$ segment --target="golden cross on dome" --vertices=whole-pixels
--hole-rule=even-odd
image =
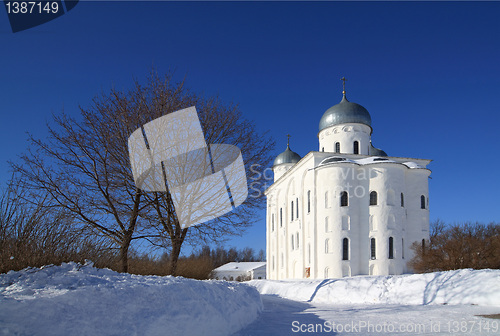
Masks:
[[[289,142],[290,134],[287,134],[287,147],[289,147]]]
[[[341,79],[343,82],[343,92],[342,92],[344,96],[346,93],[345,86],[345,82],[348,80],[344,77],[341,78]]]

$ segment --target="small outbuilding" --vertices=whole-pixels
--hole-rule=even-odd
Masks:
[[[221,266],[217,268],[212,271],[212,279],[234,281],[246,281],[256,279],[266,279],[266,262],[231,262]]]

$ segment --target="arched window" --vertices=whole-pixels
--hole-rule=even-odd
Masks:
[[[295,220],[294,219],[294,203],[292,200],[291,205],[291,221]]]
[[[375,238],[371,238],[370,243],[371,258],[372,260],[376,259],[376,243]]]
[[[280,208],[280,209],[280,226],[281,228],[283,223],[282,208]]]
[[[421,209],[426,209],[426,199],[424,195],[421,195]]]
[[[311,210],[311,202],[310,195],[311,197],[311,192],[312,191],[308,190],[307,195],[307,210],[309,214]]]
[[[354,141],[353,146],[353,153],[355,154],[359,154],[359,143],[358,141]]]
[[[325,194],[325,208],[328,208],[328,191],[326,191]]]
[[[425,248],[425,239],[422,239],[422,244],[421,242],[422,248],[423,251]]]
[[[349,242],[348,238],[344,238],[343,241],[343,245],[342,243],[343,249],[342,256],[342,260],[349,260]]]
[[[296,248],[299,249],[299,234],[297,231],[296,236]]]
[[[298,198],[296,198],[296,216],[297,220],[299,216],[299,209]]]
[[[394,241],[393,237],[389,237],[389,243],[388,258],[390,259],[394,259]]]
[[[370,194],[370,206],[375,205],[377,205],[377,200],[378,196],[376,191],[371,191]]]
[[[274,214],[272,214],[271,221],[272,225],[271,230],[272,228],[272,232],[274,232]]]
[[[401,207],[404,207],[404,195],[405,194],[401,193]]]
[[[325,232],[330,232],[329,221],[328,222],[328,217],[325,217]]]
[[[324,152],[324,147],[322,147],[322,152]]]
[[[285,254],[281,253],[281,263],[280,267],[283,268],[284,266],[284,255]]]
[[[335,145],[335,153],[340,153],[340,142],[336,142]]]
[[[328,254],[330,250],[329,247],[330,244],[329,239],[326,239],[325,242],[325,254]]]
[[[341,207],[346,206],[348,206],[348,192],[346,191],[342,191],[340,195],[340,205]]]
[[[275,257],[273,254],[272,259],[272,270],[276,269],[275,268]]]
[[[329,276],[329,269],[327,266],[324,271],[324,278],[328,278]]]
[[[402,238],[402,259],[404,259],[405,258],[404,253],[404,238]]]
[[[291,238],[291,250],[294,250],[294,236],[292,233]]]

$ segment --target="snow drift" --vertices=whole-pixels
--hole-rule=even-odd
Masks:
[[[500,306],[500,270],[479,270],[464,269],[460,270],[410,275],[386,276],[359,276],[350,278],[319,280],[255,280],[248,283],[257,288],[261,294],[275,294],[288,299],[320,303],[343,304],[401,304],[405,305],[450,304],[465,304],[487,306]]]
[[[141,276],[119,273],[106,269],[98,269],[89,264],[66,263],[60,266],[50,266],[0,274],[0,334],[9,335],[181,335],[230,335],[255,320],[262,309],[262,304],[259,293],[253,288],[244,284],[221,281],[201,281],[173,277]]]

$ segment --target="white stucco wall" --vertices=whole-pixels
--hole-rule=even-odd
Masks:
[[[340,142],[340,153],[353,154],[354,141],[359,141],[359,154],[364,155],[368,155],[369,152],[371,128],[367,125],[351,123],[339,125],[326,128],[318,133],[319,143],[319,151],[331,152],[335,152],[335,143]]]

